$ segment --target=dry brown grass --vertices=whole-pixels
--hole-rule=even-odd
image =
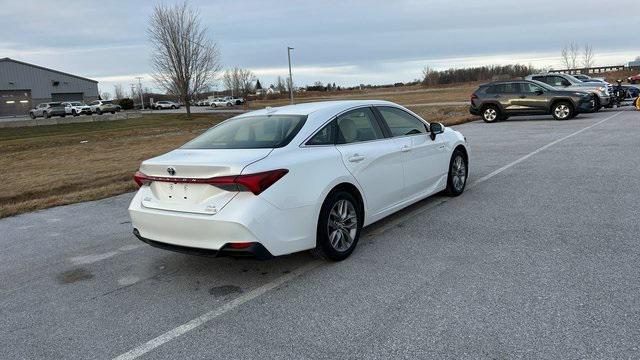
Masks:
[[[146,115],[139,119],[89,123],[2,129],[0,133],[0,166],[3,170],[2,181],[3,190],[0,196],[0,218],[49,207],[104,198],[134,190],[136,186],[131,178],[141,161],[166,152],[183,144],[211,126],[231,116],[230,114],[210,114],[194,114],[189,121],[183,114]],[[324,99],[355,98],[367,98],[386,99],[408,105],[411,110],[419,114],[429,121],[441,122],[447,126],[471,120],[466,106],[409,106],[415,104],[449,101],[463,101],[472,90],[467,87],[434,90],[412,89],[408,91],[380,91],[362,94],[351,94],[347,97],[332,96]],[[309,97],[302,101],[315,101],[321,99]]]
[[[0,166],[4,169],[2,194],[0,198],[0,218],[48,207],[108,197],[136,189],[131,177],[142,160],[158,155],[177,147],[194,137],[205,129],[229,116],[225,115],[196,116],[191,121],[180,115],[155,115],[141,119],[96,123],[76,124],[10,129],[3,129],[0,133]]]
[[[359,91],[345,91],[328,93],[322,92],[304,93],[296,94],[296,101],[301,102],[321,101],[334,100],[350,100],[373,99],[392,101],[407,106],[414,104],[422,104],[446,102],[454,102],[467,101],[471,93],[477,88],[477,84],[464,84],[453,87],[435,87],[431,88],[413,87],[370,89]],[[250,101],[248,105],[250,109],[256,109],[263,108],[267,106],[281,106],[289,104],[288,98],[281,99],[261,100]]]

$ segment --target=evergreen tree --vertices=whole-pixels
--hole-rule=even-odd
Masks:
[[[261,83],[260,83],[259,79],[257,79],[255,87],[256,90],[258,90],[262,89]]]

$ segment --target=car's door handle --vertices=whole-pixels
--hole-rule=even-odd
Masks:
[[[365,157],[361,155],[357,154],[355,154],[348,158],[348,161],[353,162],[359,162],[365,159]]]
[[[404,145],[403,147],[402,145],[401,151],[404,152],[409,152],[411,149],[412,148],[408,145]]]

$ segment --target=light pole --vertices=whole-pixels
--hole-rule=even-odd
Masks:
[[[138,81],[139,85],[139,89],[141,104],[141,111],[145,110],[144,109],[144,102],[143,98],[142,89],[141,81],[142,77],[136,77],[136,78]]]
[[[290,98],[290,102],[292,105],[294,101],[293,98],[293,85],[292,76],[291,63],[291,59],[290,52],[295,48],[289,47],[287,47],[288,53],[289,76],[289,88]]]

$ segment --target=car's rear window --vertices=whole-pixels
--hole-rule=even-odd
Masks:
[[[190,149],[243,149],[266,148],[276,148],[286,146],[300,130],[306,120],[306,116],[298,115],[263,115],[259,116],[253,116],[236,118],[228,120],[210,129],[186,144],[181,148]]]

